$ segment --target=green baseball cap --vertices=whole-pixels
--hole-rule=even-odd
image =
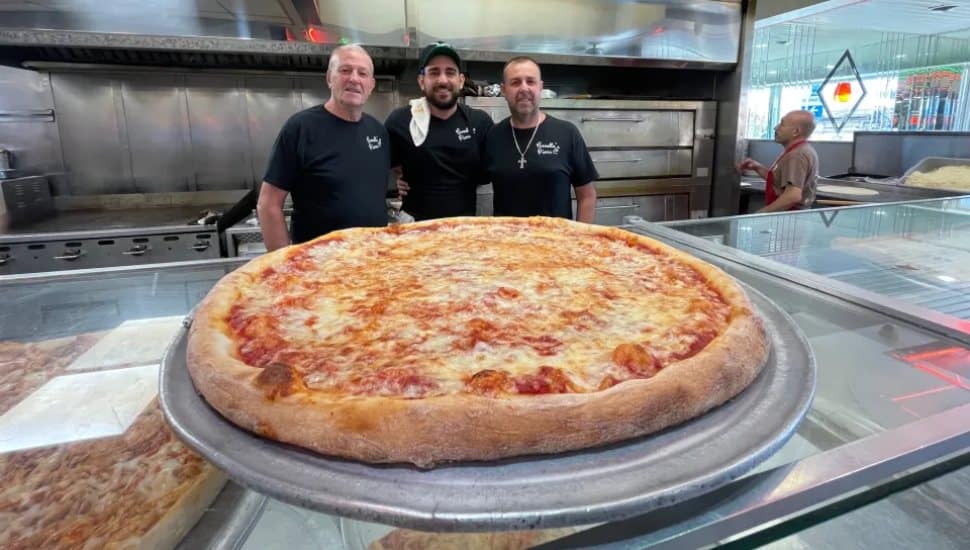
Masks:
[[[456,50],[449,44],[442,42],[436,42],[425,47],[422,51],[419,60],[419,73],[423,71],[432,58],[443,55],[453,59],[460,71],[461,65],[460,57]]]

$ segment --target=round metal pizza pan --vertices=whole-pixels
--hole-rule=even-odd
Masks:
[[[621,520],[697,496],[738,478],[774,453],[791,437],[810,406],[815,387],[816,367],[810,346],[792,319],[762,294],[747,287],[753,303],[765,321],[772,347],[767,366],[751,385],[733,400],[694,420],[656,434],[618,444],[557,455],[528,457],[492,462],[441,465],[428,471],[405,465],[376,466],[324,456],[256,436],[228,422],[205,402],[194,388],[185,365],[187,330],[183,329],[166,354],[161,368],[160,401],[167,419],[178,436],[240,484],[286,502],[345,517],[419,529],[442,531],[475,531],[557,527]]]

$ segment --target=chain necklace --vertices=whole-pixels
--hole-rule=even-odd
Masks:
[[[532,142],[536,135],[538,128],[542,121],[539,121],[534,128],[531,136],[524,150],[520,148],[517,139],[515,132],[515,128],[510,124],[511,129],[515,146],[520,156],[518,163],[520,169],[524,169],[524,167],[527,162],[525,155],[531,145]]]

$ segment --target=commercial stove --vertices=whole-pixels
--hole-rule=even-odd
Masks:
[[[226,210],[227,205],[192,206],[58,211],[50,218],[10,226],[0,237],[0,275],[8,275],[37,272],[209,259],[220,257],[219,234],[213,216],[205,216],[206,212]]]

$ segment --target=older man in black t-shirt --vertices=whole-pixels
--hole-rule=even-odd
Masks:
[[[574,190],[577,199],[576,220],[592,224],[594,220],[596,193],[593,181],[599,177],[582,136],[572,123],[545,114],[539,109],[540,93],[543,86],[539,65],[529,57],[515,57],[508,62],[503,71],[502,89],[512,115],[491,128],[486,138],[484,153],[486,168],[494,189],[494,215],[519,216],[537,215],[572,218],[570,189]]]
[[[382,124],[361,109],[376,85],[372,60],[364,49],[355,44],[336,48],[330,58],[327,75],[331,96],[325,104],[296,113],[284,125],[276,141],[260,191],[257,210],[265,244],[269,251],[285,246],[291,242],[286,229],[283,207],[287,194],[292,193],[294,210],[291,225],[292,243],[303,242],[334,230],[358,226],[382,226],[387,224],[385,197],[390,168],[390,150],[388,135]]]
[[[385,123],[391,142],[392,166],[400,167],[401,177],[397,187],[404,197],[403,209],[418,220],[476,214],[476,186],[488,183],[482,164],[481,152],[485,137],[493,122],[486,112],[457,103],[465,80],[461,72],[459,55],[450,45],[439,42],[426,47],[420,56],[418,83],[425,95],[390,113]]]

